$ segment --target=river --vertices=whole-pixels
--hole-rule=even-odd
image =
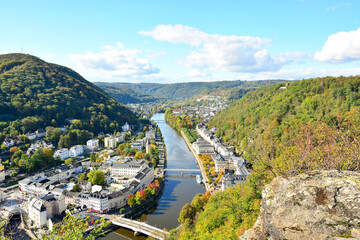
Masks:
[[[195,175],[184,174],[184,176],[180,176],[179,174],[167,174],[164,192],[158,203],[152,212],[145,215],[141,216],[141,221],[145,221],[152,225],[162,229],[165,228],[168,230],[175,228],[179,225],[178,219],[180,210],[186,203],[190,203],[193,197],[198,193],[204,193],[205,189],[202,185],[198,185],[195,178]],[[162,133],[167,150],[167,168],[172,169],[197,169],[196,160],[190,151],[181,135],[165,123],[157,123]],[[122,228],[120,228],[100,239],[106,240],[123,239],[147,239],[143,236],[133,237],[133,232]],[[164,120],[164,114],[156,114],[150,119],[155,120]]]

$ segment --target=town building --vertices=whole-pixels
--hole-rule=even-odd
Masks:
[[[2,144],[6,145],[7,147],[11,147],[18,144],[22,142],[20,138],[18,137],[13,137],[11,138],[5,138],[5,139]]]
[[[99,139],[93,138],[95,139],[91,139],[87,141],[87,146],[89,149],[89,150],[93,152],[93,151],[97,151],[99,148]]]
[[[40,227],[46,225],[48,219],[50,219],[54,217],[55,216],[59,215],[65,211],[65,198],[62,196],[56,199],[54,195],[52,194],[48,194],[42,197],[36,197],[31,199],[28,205],[28,213],[29,217],[35,224],[35,226]]]
[[[151,154],[151,144],[149,139],[147,139],[145,149],[146,149],[146,153],[149,154]]]
[[[83,155],[84,151],[84,146],[82,145],[76,145],[74,146],[69,149],[69,153],[70,157],[77,157]]]
[[[225,175],[222,178],[221,188],[223,191],[230,187],[232,187],[240,183],[245,181],[246,179],[246,177],[242,175],[237,175],[229,173]]]
[[[109,136],[111,137],[106,137],[104,138],[104,142],[105,148],[115,148],[117,145],[117,138],[113,136]]]
[[[131,143],[131,148],[138,151],[141,151],[143,147],[143,140],[141,139],[136,140],[135,142]]]
[[[26,153],[26,155],[28,155],[29,156],[34,154],[37,149],[42,149],[47,148],[52,149],[54,148],[53,144],[49,143],[47,143],[44,141],[38,141],[36,142],[31,144]]]
[[[194,149],[197,154],[209,154],[214,153],[214,147],[201,138],[199,138],[192,144]]]
[[[147,139],[155,139],[156,137],[155,131],[156,130],[152,129],[148,131],[146,131],[145,136]]]
[[[54,154],[54,158],[58,157],[62,160],[68,159],[70,157],[70,153],[68,149],[67,148],[64,148],[56,150]]]
[[[39,129],[35,131],[37,138],[41,138],[45,137],[46,133],[47,132],[43,129]]]
[[[122,131],[124,132],[128,132],[130,129],[130,125],[126,122],[122,127]]]
[[[125,142],[125,137],[124,133],[120,134],[119,134],[115,136],[117,143],[121,143]]]

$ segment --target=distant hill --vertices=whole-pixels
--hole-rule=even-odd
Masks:
[[[115,130],[120,130],[122,125],[126,122],[130,124],[136,124],[137,120],[131,111],[110,97],[101,89],[95,85],[89,82],[77,73],[70,69],[59,65],[48,63],[34,56],[22,54],[6,54],[0,56],[0,131],[9,135],[15,135],[35,130],[41,127],[51,126],[58,126],[67,123],[66,119],[80,119],[77,128],[91,131],[95,133],[102,131],[107,132],[112,132]]]
[[[284,80],[272,80],[250,81],[245,81],[238,80],[234,81],[227,81],[205,82],[193,82],[179,83],[169,84],[147,83],[139,83],[135,84],[131,83],[94,83],[102,88],[110,94],[113,94],[114,89],[120,89],[119,91],[121,92],[123,88],[131,89],[146,95],[144,96],[151,96],[157,99],[185,99],[190,98],[203,93],[213,92],[217,90],[221,90],[234,88],[233,97],[237,97],[235,96],[244,89],[254,89],[265,86],[282,82],[287,82]],[[106,88],[102,87],[106,85]]]
[[[109,95],[121,103],[125,104],[132,103],[140,103],[153,102],[157,100],[159,100],[158,99],[145,93],[142,93],[136,90],[123,86],[113,86],[113,84],[111,83],[99,82],[95,84],[102,89]]]

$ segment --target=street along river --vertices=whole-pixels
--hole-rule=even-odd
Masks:
[[[186,203],[190,203],[193,197],[198,193],[204,193],[205,189],[202,185],[198,185],[195,178],[195,175],[186,173],[182,176],[178,173],[170,173],[166,175],[165,189],[163,194],[156,206],[150,213],[142,215],[140,220],[162,229],[165,228],[168,230],[178,227],[179,223],[177,220],[181,209]],[[167,168],[172,169],[197,169],[196,161],[181,135],[165,123],[161,122],[157,124],[162,133],[167,151]],[[132,231],[120,228],[100,239],[106,240],[123,239],[146,239],[145,236],[134,237]],[[152,118],[152,120],[164,120],[164,114],[155,114]]]

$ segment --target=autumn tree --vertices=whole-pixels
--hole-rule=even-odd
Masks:
[[[188,224],[193,223],[195,215],[196,215],[196,209],[188,203],[184,205],[180,212],[180,214],[178,220],[180,223],[184,224]]]
[[[87,175],[88,179],[92,185],[105,185],[106,183],[105,173],[100,170],[91,170]]]

